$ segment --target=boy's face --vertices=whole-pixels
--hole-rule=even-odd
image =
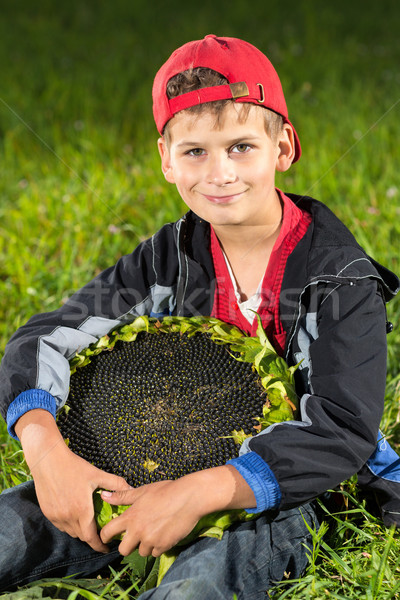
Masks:
[[[159,141],[159,149],[162,160],[162,170],[167,181],[175,184],[185,204],[199,216],[215,226],[232,225],[270,225],[277,217],[277,209],[281,207],[275,189],[275,170],[287,170],[293,159],[293,135],[290,126],[285,125],[282,133],[274,143],[265,131],[263,112],[264,108],[252,106],[245,122],[238,122],[239,105],[231,103],[226,106],[220,126],[215,128],[215,115],[207,111],[198,116],[185,111],[179,113],[169,122],[169,144],[161,137]]]

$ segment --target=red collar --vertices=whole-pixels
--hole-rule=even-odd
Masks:
[[[285,334],[279,316],[279,299],[286,262],[288,257],[305,233],[311,221],[311,216],[297,207],[292,200],[279,190],[277,190],[283,206],[283,218],[280,232],[272,250],[270,258],[266,267],[261,289],[261,302],[258,310],[267,333],[278,352],[282,353],[285,345]],[[212,315],[237,326],[242,330],[251,335],[255,335],[257,326],[256,317],[251,325],[241,313],[236,300],[235,292],[222,250],[215,232],[211,226],[211,251],[214,265],[216,280],[216,285]]]

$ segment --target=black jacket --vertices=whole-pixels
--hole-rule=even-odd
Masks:
[[[288,194],[300,207],[310,212],[313,219],[305,235],[288,258],[280,298],[280,315],[286,334],[285,358],[289,364],[303,363],[297,373],[297,388],[300,399],[300,420],[273,425],[243,445],[242,452],[254,451],[269,465],[278,482],[281,494],[281,509],[299,505],[335,486],[355,473],[365,464],[376,448],[379,424],[382,415],[386,376],[386,302],[398,292],[399,281],[395,275],[368,257],[349,231],[326,206],[315,200]],[[34,316],[14,334],[7,346],[0,370],[0,407],[12,434],[14,423],[27,409],[42,407],[51,410],[60,408],[68,396],[69,378],[68,359],[115,327],[142,314],[153,316],[211,314],[215,288],[213,264],[209,249],[209,225],[190,212],[176,223],[166,225],[129,255],[125,256],[74,295],[59,310]]]

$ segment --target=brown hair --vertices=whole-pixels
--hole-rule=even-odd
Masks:
[[[187,70],[177,74],[168,81],[166,93],[169,99],[202,88],[223,85],[228,83],[228,80],[221,74],[211,69],[203,67],[196,68]],[[211,111],[215,118],[215,129],[220,126],[224,109],[229,103],[234,101],[231,99],[227,99],[204,103],[190,107],[185,110],[195,115],[201,115],[205,110]],[[283,122],[283,118],[278,114],[264,107],[260,107],[264,112],[264,121],[266,133],[275,141],[282,130]],[[238,113],[238,119],[239,123],[245,123],[252,105],[254,104],[248,103],[240,103],[240,110]],[[166,140],[167,144],[170,142],[167,123],[163,133]]]

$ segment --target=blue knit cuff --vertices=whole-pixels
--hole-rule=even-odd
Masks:
[[[268,465],[257,453],[252,451],[228,461],[227,464],[230,464],[236,468],[251,488],[256,498],[256,508],[246,509],[247,513],[258,513],[267,510],[278,508],[281,500],[281,494],[279,485],[272,471]]]
[[[378,477],[393,482],[400,483],[400,458],[399,456],[386,439],[381,431],[379,431],[377,447],[366,463],[371,472]]]
[[[14,428],[15,423],[22,415],[31,410],[39,408],[49,411],[55,419],[56,415],[56,400],[51,394],[46,391],[39,389],[32,389],[23,392],[17,396],[8,408],[7,417],[7,426],[10,436],[17,440],[19,440],[15,433]]]

